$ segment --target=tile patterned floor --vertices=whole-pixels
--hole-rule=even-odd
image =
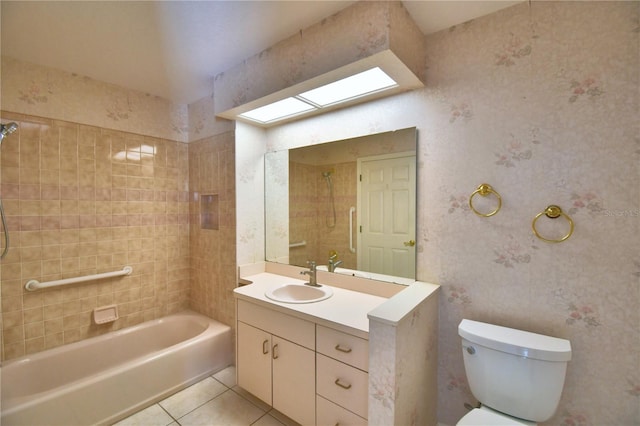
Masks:
[[[230,426],[296,426],[297,424],[291,420],[237,386],[235,379],[235,367],[230,367],[209,377],[115,424],[114,426]]]

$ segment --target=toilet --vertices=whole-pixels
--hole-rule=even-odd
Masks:
[[[564,384],[567,364],[571,357],[571,346],[568,340],[528,332],[471,320],[463,319],[459,325],[458,332],[462,340],[463,357],[467,380],[471,391],[481,404],[480,408],[473,409],[458,422],[457,426],[490,426],[525,425],[530,426],[547,420],[553,416],[558,406]]]

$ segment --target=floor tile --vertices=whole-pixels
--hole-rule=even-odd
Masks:
[[[282,426],[284,425],[275,418],[269,414],[265,414],[265,415],[252,424],[252,426]]]
[[[159,403],[161,407],[165,409],[172,416],[177,419],[181,417],[226,391],[228,388],[221,383],[210,377],[208,377],[203,380],[167,398]]]
[[[155,404],[130,416],[113,425],[115,426],[166,426],[174,422],[174,419],[158,405]]]
[[[265,412],[230,390],[228,391],[183,417],[177,420],[183,426],[196,426],[200,425],[205,426],[217,425],[234,426],[248,426],[263,416]]]
[[[221,382],[230,388],[234,387],[236,384],[236,370],[235,366],[231,366],[213,375],[215,379]]]
[[[278,411],[274,409],[273,409],[269,412],[269,416],[270,415],[276,419],[282,424],[286,426],[300,426],[298,423],[283,414]]]
[[[271,406],[265,403],[261,400],[238,386],[233,386],[232,390],[242,397],[250,402],[265,412],[268,412],[271,408]]]

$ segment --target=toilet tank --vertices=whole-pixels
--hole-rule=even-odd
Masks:
[[[511,416],[531,421],[542,422],[552,417],[559,403],[564,383],[567,363],[571,358],[571,346],[568,340],[528,332],[465,319],[459,324],[458,331],[462,339],[463,355],[467,379],[471,392],[482,404]]]

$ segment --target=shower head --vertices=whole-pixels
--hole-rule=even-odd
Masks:
[[[9,134],[13,133],[14,131],[18,129],[18,125],[14,122],[10,122],[5,124],[0,124],[0,142]]]

